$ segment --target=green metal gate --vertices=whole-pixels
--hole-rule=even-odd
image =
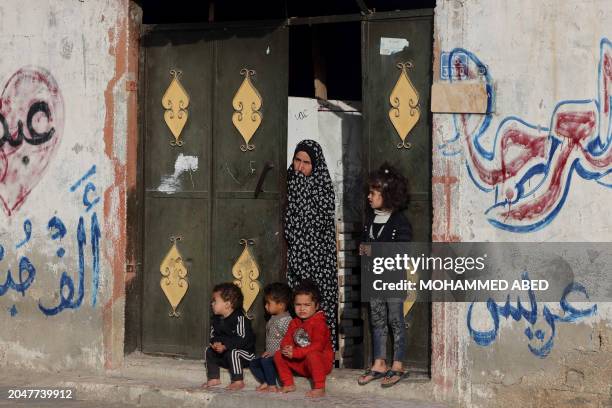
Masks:
[[[240,281],[258,341],[258,348],[263,349],[265,323],[261,303],[263,285],[280,279],[282,264],[281,192],[285,183],[288,55],[287,29],[277,24],[257,24],[249,23],[249,27],[218,25],[176,27],[154,26],[143,39],[144,65],[144,189],[143,275],[141,319],[142,352],[201,358],[209,330],[210,292],[215,283],[227,281]]]
[[[409,178],[411,189],[411,202],[405,213],[413,226],[413,241],[431,242],[431,159],[432,153],[431,132],[430,95],[432,73],[433,10],[415,10],[384,15],[380,17],[373,15],[362,22],[363,94],[363,129],[365,174],[377,169],[384,161],[388,161],[399,168]],[[405,364],[413,370],[428,372],[430,363],[430,303],[414,303],[405,317],[408,348]]]

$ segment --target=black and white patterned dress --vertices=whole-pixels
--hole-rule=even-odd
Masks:
[[[285,235],[288,246],[288,266],[287,277],[289,286],[293,288],[304,279],[309,279],[316,283],[321,294],[321,308],[325,313],[327,323],[330,329],[334,350],[337,350],[337,319],[338,297],[337,262],[335,228],[335,196],[331,179],[320,144],[311,140],[304,140],[297,145],[295,153],[303,151],[309,154],[313,167],[311,175],[307,176],[295,172],[292,163],[288,170],[287,178],[288,192],[288,205],[285,220]]]

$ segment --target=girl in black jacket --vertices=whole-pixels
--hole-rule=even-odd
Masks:
[[[369,192],[368,199],[372,211],[366,217],[360,250],[361,256],[365,249],[362,243],[373,242],[406,242],[412,240],[412,229],[410,223],[400,210],[407,204],[408,186],[407,179],[388,163],[384,163],[378,170],[370,174],[368,181]],[[381,387],[389,387],[395,384],[405,376],[402,361],[405,355],[406,343],[403,307],[403,301],[399,299],[386,299],[374,298],[369,302],[373,345],[373,365],[359,378],[358,383],[364,385],[374,380],[384,377]],[[391,369],[387,370],[386,357],[386,346],[389,326],[393,335],[393,361]]]

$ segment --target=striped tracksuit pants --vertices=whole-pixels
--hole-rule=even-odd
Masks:
[[[222,353],[218,353],[208,347],[205,354],[205,362],[207,370],[207,378],[208,380],[220,378],[220,367],[228,369],[230,373],[231,382],[243,380],[243,369],[249,366],[250,361],[255,358],[255,354],[239,349],[235,349],[227,350]]]

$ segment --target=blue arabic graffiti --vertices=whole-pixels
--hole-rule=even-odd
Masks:
[[[47,228],[51,234],[51,240],[60,240],[67,234],[67,230],[63,222],[57,217],[55,216],[50,219],[48,223]],[[56,251],[56,255],[61,259],[65,254],[65,250],[62,246]]]
[[[21,242],[16,245],[16,249],[18,249],[30,241],[31,237],[32,229],[32,224],[30,220],[26,219],[24,222],[23,226],[25,237]]]
[[[97,214],[93,212],[91,219],[91,243],[93,263],[92,268],[92,306],[96,305],[97,296],[99,285],[99,276],[100,272],[99,267],[99,257],[100,253],[99,242],[101,234],[100,227],[98,221]]]
[[[48,230],[51,234],[51,239],[54,240],[61,239],[67,234],[67,230],[64,224],[61,219],[54,215],[49,221],[47,227]]]
[[[66,308],[75,309],[80,307],[84,296],[84,271],[85,267],[84,254],[84,247],[86,243],[86,235],[84,225],[83,217],[80,216],[77,231],[78,253],[78,294],[76,300],[74,298],[74,292],[75,292],[73,279],[64,271],[61,276],[59,286],[60,302],[57,306],[48,308],[42,305],[40,301],[38,305],[40,310],[47,316],[52,316],[59,313]],[[66,290],[69,292],[66,294]]]
[[[86,238],[87,234],[84,217],[80,215],[76,232],[78,254],[77,283],[66,271],[62,272],[59,282],[59,303],[50,307],[43,301],[39,299],[38,304],[39,310],[47,316],[54,316],[66,309],[77,309],[82,305],[85,294],[85,271],[86,267],[85,254]],[[27,257],[22,256],[19,265],[19,272],[16,277],[8,270],[4,284],[0,284],[0,296],[6,294],[8,290],[13,290],[25,296],[25,293],[35,280],[37,270]],[[91,214],[91,228],[92,278],[91,302],[94,307],[97,302],[97,293],[99,289],[100,271],[100,246],[101,230],[97,214],[94,210]],[[68,232],[66,225],[59,217],[54,216],[47,222],[47,229],[51,240],[61,243]],[[90,181],[85,185],[82,195],[82,200],[86,212],[92,210],[100,201],[100,197],[96,196],[96,186]],[[25,237],[15,248],[20,248],[30,241],[32,234],[32,222],[27,218],[23,225]],[[96,173],[96,166],[94,165],[74,184],[69,188],[70,192],[76,191],[85,181]],[[65,255],[66,251],[62,245],[56,250],[56,254],[60,259]],[[9,310],[10,316],[15,316],[18,310],[14,304]],[[0,244],[0,262],[4,259],[5,252],[4,247]]]
[[[70,187],[69,191],[71,192],[75,192],[78,187],[87,179],[95,174],[97,169],[95,165],[93,165],[81,178]]]
[[[23,256],[20,260],[19,265],[18,281],[14,281],[10,268],[7,272],[5,283],[0,285],[0,296],[4,296],[9,289],[19,292],[25,297],[25,292],[30,286],[34,280],[36,275],[36,270],[34,266],[27,257]],[[1,254],[0,260],[3,260],[4,250],[0,245],[0,256]],[[27,273],[27,278],[23,277]]]
[[[492,77],[486,65],[474,54],[462,48],[457,48],[444,55],[445,66],[443,71],[450,82],[480,78],[485,84],[487,95],[487,107],[485,115],[465,114],[453,114],[454,133],[452,139],[439,146],[443,155],[452,156],[464,152],[468,175],[476,187],[493,196],[493,204],[485,212],[488,222],[496,228],[517,233],[528,233],[544,228],[554,220],[564,206],[574,174],[609,188],[612,184],[608,176],[612,173],[612,42],[604,37],[600,43],[600,60],[597,69],[597,98],[560,101],[553,110],[548,123],[539,125],[515,116],[505,116],[499,123],[492,138],[492,147],[488,148],[483,144],[494,119],[492,111],[495,99]]]
[[[77,231],[78,253],[78,291],[76,299],[74,299],[75,290],[73,279],[64,271],[61,276],[59,288],[60,296],[60,300],[58,305],[53,307],[45,307],[39,301],[39,308],[45,315],[50,316],[55,315],[66,309],[76,309],[80,307],[84,298],[85,274],[84,248],[86,244],[86,235],[83,216],[80,216]],[[93,212],[91,216],[91,236],[92,262],[92,306],[96,305],[99,286],[99,244],[101,233],[97,213]],[[99,196],[91,199],[90,193],[96,193],[96,188],[93,182],[88,182],[85,186],[82,196],[82,201],[87,213],[96,206],[100,200]],[[62,239],[66,232],[65,225],[58,219],[51,219],[48,225],[49,231],[55,231],[52,236],[52,239]],[[69,188],[70,192],[75,192],[81,185],[85,181],[96,173],[96,166],[94,165],[74,184]],[[63,248],[60,248],[57,253],[59,257],[63,256]]]
[[[90,191],[91,192],[95,193],[96,189],[95,185],[91,182],[89,182],[86,186],[83,195],[83,204],[86,208],[87,213],[88,212],[99,202],[100,198],[101,197],[96,197],[92,200],[89,195]]]
[[[540,358],[548,356],[553,349],[557,323],[570,323],[597,314],[597,304],[587,309],[575,309],[566,298],[573,293],[579,293],[585,296],[588,301],[589,296],[584,286],[578,283],[571,283],[564,290],[559,303],[563,314],[559,315],[555,314],[545,305],[542,312],[544,320],[550,329],[549,338],[544,342],[546,334],[541,328],[534,331],[529,326],[524,333],[530,342],[536,338],[541,345],[528,344],[529,351]],[[525,308],[517,296],[516,307],[511,305],[509,295],[503,306],[498,305],[494,300],[489,298],[486,303],[493,326],[491,330],[480,331],[473,328],[472,317],[474,302],[469,305],[467,316],[467,326],[469,334],[476,344],[483,346],[488,346],[496,340],[500,324],[500,316],[506,319],[510,317],[517,322],[524,318],[532,327],[536,324],[538,317],[538,304],[531,288],[528,292],[529,302],[529,307]],[[528,273],[524,272],[521,279],[529,281]]]

